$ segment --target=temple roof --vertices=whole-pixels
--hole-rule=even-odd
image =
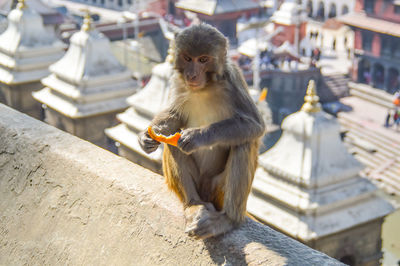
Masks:
[[[92,83],[104,76],[111,76],[114,74],[124,73],[129,76],[131,75],[127,68],[120,64],[111,51],[110,42],[104,35],[92,27],[91,23],[83,23],[81,30],[73,34],[70,40],[70,45],[68,50],[64,57],[57,62],[50,66],[50,71],[60,78],[71,83],[77,84],[88,83]]]
[[[17,7],[10,12],[8,16],[8,28],[0,36],[0,79],[3,83],[10,84],[39,80],[48,74],[48,66],[57,60],[62,56],[65,45],[55,37],[54,33],[47,31],[44,27],[42,17],[34,11],[21,0]]]
[[[330,18],[325,21],[323,25],[323,29],[326,29],[337,30],[344,26],[344,24],[336,19],[337,18]]]
[[[359,172],[364,168],[347,150],[340,138],[339,125],[336,118],[322,111],[320,105],[313,82],[310,82],[304,104],[300,111],[288,116],[282,123],[282,136],[270,150],[259,156],[259,166],[256,172],[253,186],[253,190],[248,202],[248,211],[257,218],[296,238],[307,241],[342,231],[360,224],[383,217],[393,211],[393,207],[387,202],[376,195],[377,188],[367,179],[360,177]]]
[[[169,49],[169,54],[165,62],[157,65],[152,70],[152,74],[151,78],[144,88],[127,99],[127,101],[131,107],[124,112],[117,115],[117,119],[122,123],[114,127],[106,129],[106,135],[118,142],[127,147],[137,155],[153,162],[159,165],[158,167],[161,168],[162,149],[158,149],[154,152],[149,154],[145,153],[137,141],[138,134],[146,129],[154,116],[167,106],[168,97],[170,89],[170,78],[173,72],[172,59],[172,48]],[[157,171],[161,169],[151,168],[155,171]]]
[[[279,10],[275,11],[272,16],[271,19],[272,22],[284,25],[294,25],[300,23],[305,20],[305,14],[302,10],[300,5],[295,2],[286,2],[286,1],[280,6]]]
[[[51,24],[60,24],[62,23],[64,19],[62,14],[53,8],[50,7],[44,3],[40,0],[26,0],[26,4],[32,9],[34,10],[42,16],[44,25]],[[0,1],[0,13],[3,14],[8,14],[11,10],[13,0],[2,0],[4,1]]]
[[[176,7],[187,10],[208,15],[212,15],[242,11],[252,9],[259,8],[260,6],[256,1],[246,0],[237,1],[233,0],[181,0],[176,3]]]
[[[394,36],[396,37],[400,37],[400,27],[398,23],[388,21],[381,19],[370,17],[364,13],[360,13],[350,13],[343,16],[338,17],[337,20],[347,25],[380,33]]]
[[[137,84],[132,78],[131,72],[125,67],[119,63],[112,53],[110,47],[109,40],[92,26],[90,15],[86,14],[81,30],[72,36],[70,42],[70,46],[66,54],[58,61],[50,66],[51,75],[43,79],[42,82],[45,88],[38,92],[33,93],[34,98],[68,117],[75,118],[86,117],[114,111],[122,110],[128,107],[126,98],[134,93]]]

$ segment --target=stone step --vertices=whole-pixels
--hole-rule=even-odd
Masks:
[[[387,168],[381,168],[380,170],[376,170],[386,162],[378,160],[372,155],[365,151],[356,147],[351,147],[350,152],[354,153],[355,158],[365,165],[366,169],[363,172],[367,177],[382,183],[384,184],[382,185],[393,193],[392,189],[394,188],[397,195],[400,191],[400,167],[395,165],[388,165]]]
[[[345,113],[338,113],[338,119],[341,125],[345,128],[349,130],[357,131],[361,132],[363,136],[372,140],[378,141],[383,144],[385,144],[383,148],[388,149],[397,154],[400,155],[400,140],[388,134],[381,133],[369,128],[367,130],[364,125],[360,124],[358,120]]]
[[[344,113],[340,113],[338,116],[339,121],[342,126],[347,132],[344,141],[350,152],[354,153],[355,158],[365,165],[367,167],[363,172],[367,177],[378,182],[384,189],[390,193],[400,194],[400,139],[397,139],[389,134],[385,134],[382,132],[367,128],[355,118],[348,114]]]
[[[348,95],[348,91],[349,89],[347,84],[349,80],[350,79],[346,76],[341,74],[336,74],[332,75],[329,75],[323,76],[324,81],[326,85],[336,96],[341,97]]]
[[[390,103],[383,99],[379,98],[375,98],[375,97],[364,93],[357,90],[351,89],[350,89],[349,93],[351,94],[349,95],[355,96],[362,99],[376,104],[386,108],[392,108],[393,106],[393,105],[390,101]]]
[[[379,155],[383,156],[383,158],[387,158],[396,157],[396,154],[385,146],[378,143],[372,141],[363,137],[362,133],[355,131],[350,131],[345,138],[345,141],[347,141],[352,145],[357,146],[364,149],[366,151],[370,153],[372,153],[368,146],[366,149],[365,146],[361,145],[359,140],[361,139],[365,142],[369,142],[374,148],[373,155],[374,153],[377,157],[379,153]]]
[[[349,82],[350,94],[360,98],[371,102],[387,108],[392,108],[393,106],[393,95],[390,94],[382,90],[374,88],[365,84],[361,84],[357,83]]]
[[[355,158],[368,168],[367,170],[373,169],[379,166],[379,162],[372,156],[367,152],[361,148],[353,146],[353,147],[350,148],[349,151]]]

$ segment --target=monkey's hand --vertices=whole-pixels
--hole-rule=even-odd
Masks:
[[[190,154],[202,146],[201,143],[201,133],[199,128],[189,128],[189,129],[182,130],[180,139],[178,141],[178,145],[177,147],[183,152],[187,154]]]
[[[144,131],[138,136],[138,140],[141,147],[147,154],[154,152],[158,147],[160,144],[161,143],[155,140],[154,140],[149,136],[147,131]]]

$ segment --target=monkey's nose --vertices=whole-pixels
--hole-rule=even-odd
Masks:
[[[195,74],[190,74],[188,75],[187,76],[187,80],[192,82],[195,81],[196,81],[197,77],[197,75]]]

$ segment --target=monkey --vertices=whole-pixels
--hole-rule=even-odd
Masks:
[[[228,58],[228,41],[222,33],[212,26],[204,23],[186,28],[175,34],[174,51],[173,74],[171,78],[171,89],[168,106],[151,121],[150,125],[158,134],[169,135],[180,132],[181,136],[176,147],[165,143],[162,164],[167,186],[174,191],[183,204],[186,223],[185,231],[192,237],[203,239],[227,233],[244,222],[246,215],[246,206],[256,168],[260,141],[265,131],[264,122],[249,94],[247,85],[238,66]],[[139,136],[139,144],[146,153],[151,153],[159,147],[160,142],[153,140],[145,130]]]

